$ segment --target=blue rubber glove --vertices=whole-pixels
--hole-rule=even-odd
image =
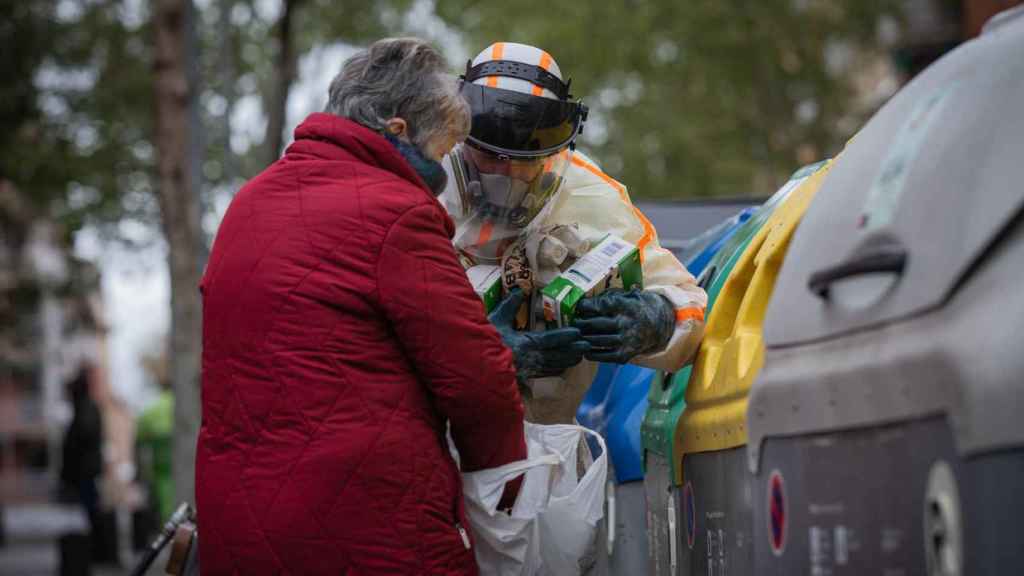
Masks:
[[[593,361],[625,364],[638,355],[659,351],[665,348],[672,336],[675,325],[675,315],[673,307],[666,298],[656,293],[639,290],[624,291],[620,289],[610,289],[596,296],[582,298],[576,307],[576,319],[572,325],[580,330],[584,338],[592,347],[586,358]]]
[[[563,328],[537,332],[516,331],[515,320],[518,311],[527,296],[517,287],[491,312],[488,318],[498,331],[504,342],[512,351],[519,381],[523,382],[531,378],[559,375],[569,368],[579,363],[590,350],[590,344],[582,339],[580,330],[573,328]]]

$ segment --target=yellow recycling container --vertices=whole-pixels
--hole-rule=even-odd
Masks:
[[[723,573],[728,565],[730,573],[752,573],[752,509],[749,492],[750,476],[746,466],[746,415],[749,390],[763,364],[762,322],[792,235],[833,164],[829,161],[801,183],[775,211],[752,239],[723,285],[707,323],[705,338],[696,360],[686,393],[686,407],[677,425],[674,458],[682,472],[682,500],[679,504],[681,530],[677,530],[678,564],[681,574]]]

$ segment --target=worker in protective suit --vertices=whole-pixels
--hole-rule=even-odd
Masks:
[[[532,296],[519,313],[519,327],[530,331],[544,330],[544,319],[538,291],[608,234],[614,234],[639,247],[645,289],[629,291],[613,289],[579,302],[574,325],[590,345],[584,361],[567,368],[555,361],[545,363],[558,369],[534,371],[524,387],[527,420],[542,423],[570,423],[595,374],[598,362],[631,363],[675,372],[694,357],[702,336],[706,295],[674,255],[660,246],[653,226],[631,202],[625,186],[602,172],[596,163],[574,148],[586,118],[588,109],[570,96],[570,81],[564,81],[559,67],[546,51],[516,43],[495,43],[469,61],[459,89],[473,112],[470,136],[443,159],[449,182],[439,198],[457,225],[453,241],[465,268],[482,263],[502,266],[504,291],[519,289]]]

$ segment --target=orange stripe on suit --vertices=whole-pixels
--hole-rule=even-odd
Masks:
[[[641,263],[643,263],[644,257],[644,251],[647,245],[654,239],[655,233],[654,227],[642,212],[632,204],[624,186],[604,173],[594,165],[589,163],[574,155],[572,158],[572,163],[589,171],[603,180],[617,190],[622,200],[631,207],[635,215],[641,223],[644,229],[644,234],[637,243],[637,247],[640,255]]]

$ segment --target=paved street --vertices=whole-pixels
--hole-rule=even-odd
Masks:
[[[0,549],[0,576],[55,576],[59,574],[59,551],[57,541],[59,534],[86,529],[86,520],[83,514],[71,508],[52,504],[38,504],[34,505],[6,506],[2,515],[6,534],[6,542]],[[136,558],[127,547],[130,542],[129,527],[126,522],[121,522],[122,567],[104,566],[94,566],[91,573],[95,576],[121,576],[127,574]],[[166,559],[158,559],[148,574],[161,576]]]

